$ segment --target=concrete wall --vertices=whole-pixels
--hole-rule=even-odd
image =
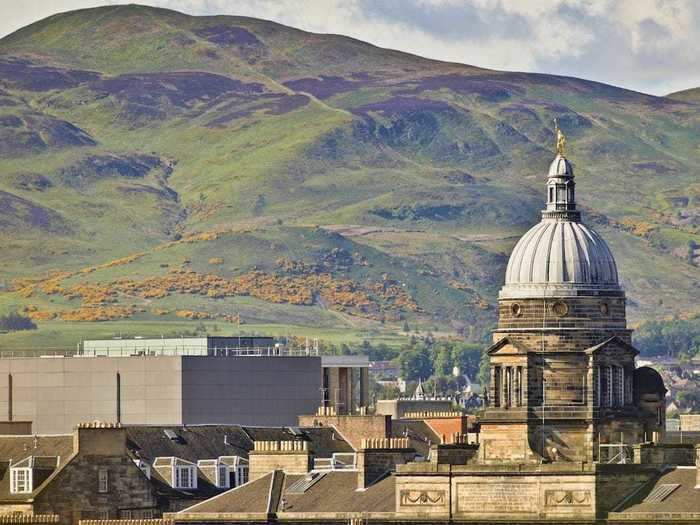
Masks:
[[[92,420],[119,421],[124,424],[201,424],[294,425],[298,414],[312,413],[319,404],[321,376],[320,357],[205,357],[154,356],[150,357],[96,357],[0,359],[0,419],[8,419],[10,412],[14,421],[33,421],[33,433],[69,433],[79,423]]]
[[[182,357],[182,422],[186,424],[227,423],[268,426],[297,425],[297,415],[313,413],[319,405],[321,397],[321,357],[228,357],[214,358]]]

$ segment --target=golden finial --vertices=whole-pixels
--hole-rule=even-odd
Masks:
[[[565,136],[559,127],[557,119],[554,119],[555,130],[556,136],[556,150],[559,155],[564,156],[564,147],[566,142],[566,138]]]

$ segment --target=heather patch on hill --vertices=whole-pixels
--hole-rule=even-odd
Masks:
[[[335,35],[315,35],[262,20],[238,17],[196,17],[140,6],[114,6],[65,13],[33,24],[0,41],[0,265],[0,311],[25,311],[37,320],[39,329],[7,339],[15,344],[75,337],[75,323],[83,333],[106,333],[123,318],[161,332],[204,320],[229,326],[232,318],[267,331],[351,330],[399,333],[403,325],[479,339],[495,317],[494,303],[509,252],[519,236],[538,220],[544,199],[544,175],[553,152],[552,120],[556,117],[569,139],[568,155],[576,168],[578,196],[586,220],[601,231],[615,253],[635,321],[696,312],[697,284],[700,280],[700,188],[698,184],[700,107],[691,95],[655,97],[580,79],[534,74],[500,72],[427,60]]]

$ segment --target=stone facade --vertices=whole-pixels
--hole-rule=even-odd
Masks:
[[[74,456],[35,497],[33,508],[35,513],[54,513],[60,516],[61,523],[76,524],[82,519],[109,519],[131,516],[134,511],[157,514],[158,504],[152,485],[127,455],[125,430],[117,428],[79,428],[75,435],[76,443]],[[100,486],[100,476],[107,480],[104,486]]]
[[[637,390],[635,358],[638,352],[631,346],[631,333],[626,324],[625,295],[618,283],[617,270],[611,253],[601,238],[580,223],[580,213],[575,209],[573,169],[561,154],[553,162],[548,179],[548,199],[542,222],[526,233],[513,251],[499,300],[499,319],[488,354],[490,362],[489,402],[481,422],[481,447],[479,458],[482,462],[597,461],[599,445],[639,443],[663,431],[658,404],[663,402],[663,396],[641,402]]]
[[[571,463],[524,466],[515,469],[508,466],[474,465],[428,465],[412,464],[400,467],[396,477],[396,512],[398,516],[404,515],[406,520],[426,519],[488,522],[505,520],[516,523],[547,520],[565,523],[583,521],[594,522],[604,516],[632,492],[654,478],[658,472],[656,468],[640,465],[587,465]]]
[[[299,426],[304,427],[316,427],[323,426],[332,427],[337,430],[350,445],[355,449],[360,448],[362,439],[373,438],[386,438],[391,436],[391,417],[383,415],[326,415],[319,414],[315,415],[305,415],[299,416],[298,421]]]
[[[249,479],[253,481],[273,471],[278,470],[291,474],[304,474],[310,471],[312,458],[306,442],[288,441],[282,441],[266,442],[255,442],[253,450],[249,452]]]

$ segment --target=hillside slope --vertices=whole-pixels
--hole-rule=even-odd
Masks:
[[[700,88],[692,88],[668,94],[666,98],[693,103],[700,103]]]
[[[573,78],[495,71],[434,61],[377,47],[342,36],[312,34],[265,21],[240,17],[192,17],[171,11],[137,6],[113,6],[54,15],[0,40],[0,233],[3,288],[0,308],[24,310],[39,321],[40,331],[3,336],[0,345],[71,344],[83,334],[111,335],[130,328],[144,334],[182,331],[206,319],[213,329],[235,330],[239,315],[248,330],[362,336],[419,327],[480,337],[495,317],[494,303],[509,252],[519,236],[537,220],[544,201],[544,174],[552,155],[552,121],[556,117],[569,138],[569,154],[577,169],[578,196],[586,217],[612,244],[630,300],[630,315],[635,321],[697,312],[700,203],[699,161],[700,106]]]

